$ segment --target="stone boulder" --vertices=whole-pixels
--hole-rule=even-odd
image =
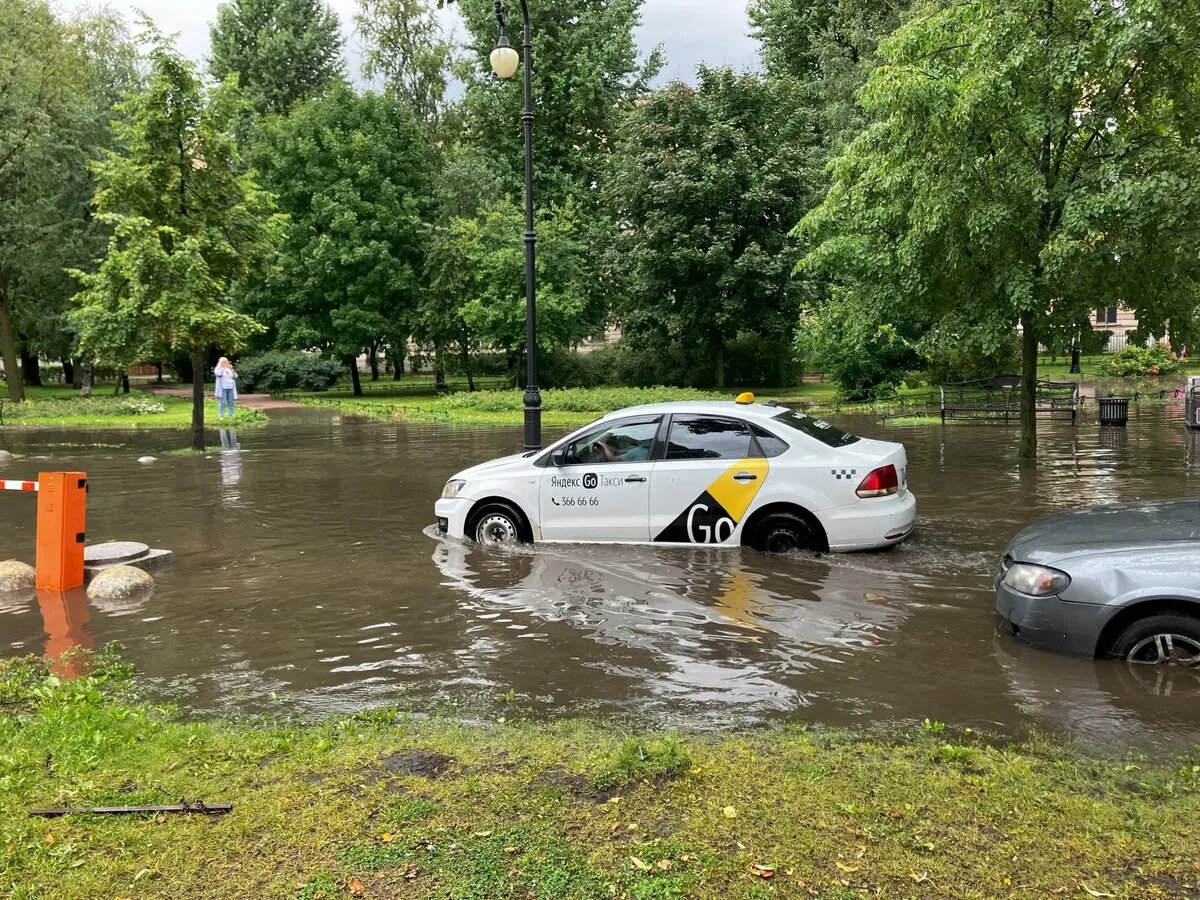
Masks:
[[[12,559],[0,562],[0,593],[6,593],[31,590],[35,585],[35,569],[27,564]]]
[[[12,453],[6,450],[0,450],[0,463],[8,462],[14,459],[14,457]]]
[[[91,600],[121,600],[150,592],[154,585],[153,577],[143,570],[131,566],[117,565],[100,571],[88,584],[87,595]]]

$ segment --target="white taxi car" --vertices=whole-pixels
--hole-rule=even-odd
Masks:
[[[765,552],[866,550],[898,544],[914,530],[916,500],[906,487],[907,452],[901,444],[859,438],[827,422],[778,405],[757,403],[746,393],[735,402],[676,402],[627,408],[611,413],[544,450],[501,458],[459,472],[448,481],[435,508],[440,532],[486,544],[540,541],[749,546]]]

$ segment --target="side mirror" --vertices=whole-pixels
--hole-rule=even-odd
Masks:
[[[567,447],[561,447],[552,454],[551,459],[552,464],[557,467],[563,466],[565,462],[567,450]]]

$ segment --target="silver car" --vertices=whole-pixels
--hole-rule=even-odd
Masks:
[[[1018,534],[1008,546],[995,581],[997,610],[1012,634],[1037,647],[1088,657],[1114,657],[1138,663],[1200,667],[1200,499],[1178,499],[1097,506],[1043,518]]]

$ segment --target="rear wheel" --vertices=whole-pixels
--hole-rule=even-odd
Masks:
[[[1132,623],[1121,633],[1113,644],[1111,655],[1134,665],[1173,665],[1200,670],[1200,618],[1182,613],[1166,613],[1147,617]]]
[[[523,519],[515,509],[505,504],[490,504],[473,516],[473,527],[470,532],[476,543],[493,546],[518,544],[526,541],[526,533]]]
[[[773,513],[764,518],[757,526],[750,543],[753,548],[761,552],[771,554],[784,554],[817,549],[815,538],[809,525],[801,517],[791,513]]]

